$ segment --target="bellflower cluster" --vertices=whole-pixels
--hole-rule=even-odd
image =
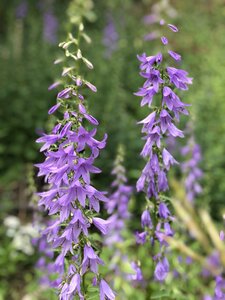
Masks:
[[[132,187],[127,185],[126,184],[127,180],[126,175],[126,171],[123,165],[124,157],[124,150],[121,145],[118,150],[118,154],[114,163],[114,167],[112,173],[116,177],[112,184],[112,186],[115,190],[109,198],[108,202],[106,202],[106,207],[108,214],[112,215],[110,219],[111,220],[110,229],[110,233],[106,237],[105,241],[107,245],[112,245],[123,240],[121,233],[124,228],[126,219],[129,219],[130,215],[128,211],[128,205],[132,192]]]
[[[40,270],[41,274],[40,279],[40,284],[43,286],[57,288],[60,283],[62,279],[60,272],[60,268],[59,271],[56,264],[55,266],[54,259],[54,252],[49,243],[48,242],[48,238],[45,233],[41,232],[41,227],[43,227],[45,221],[39,222],[36,220],[35,224],[34,224],[37,229],[38,227],[39,233],[39,237],[32,240],[33,245],[36,246],[37,249],[40,255],[40,257],[36,263],[36,267]],[[54,280],[50,279],[54,273],[57,278]],[[48,222],[46,226],[51,226],[51,222]]]
[[[118,33],[116,29],[114,20],[112,15],[108,13],[107,17],[107,21],[106,25],[104,29],[102,42],[105,47],[105,55],[108,59],[109,58],[111,57],[113,53],[118,47],[118,37],[119,39]]]
[[[99,273],[98,268],[103,262],[98,255],[98,250],[90,234],[90,230],[96,230],[105,235],[108,230],[109,222],[96,216],[100,210],[100,202],[105,202],[107,199],[104,192],[99,191],[91,184],[90,175],[101,173],[100,169],[94,166],[95,159],[99,156],[100,150],[104,148],[106,143],[106,134],[102,141],[98,141],[95,137],[97,131],[98,121],[89,114],[86,101],[81,91],[89,90],[96,92],[96,87],[85,79],[80,73],[81,61],[90,69],[94,68],[92,63],[84,57],[79,47],[81,39],[90,40],[84,32],[84,27],[82,22],[79,26],[77,39],[70,33],[67,41],[60,43],[60,47],[64,48],[67,59],[73,63],[63,69],[62,76],[64,87],[57,95],[57,103],[48,111],[50,115],[60,110],[63,114],[63,118],[58,120],[50,134],[45,134],[36,141],[43,144],[41,150],[46,158],[44,162],[36,165],[39,169],[38,176],[44,176],[50,188],[46,191],[39,193],[40,198],[39,205],[44,207],[53,220],[51,224],[43,232],[47,237],[48,243],[59,253],[54,263],[62,277],[59,287],[59,300],[72,300],[76,295],[80,299],[86,299],[87,287],[87,280],[83,280],[87,274],[91,275],[87,278],[92,278],[94,286],[99,286],[100,300],[115,298],[114,293]],[[49,89],[56,87],[60,82],[51,85]],[[96,128],[89,129],[92,125]]]
[[[122,233],[125,228],[125,222],[130,218],[130,214],[128,211],[128,205],[132,194],[133,188],[127,185],[126,171],[124,165],[124,148],[121,144],[118,148],[118,153],[114,163],[114,167],[112,171],[112,175],[114,175],[115,179],[112,184],[112,186],[115,190],[111,195],[105,205],[108,213],[111,215],[110,220],[111,221],[110,228],[110,233],[106,235],[105,240],[105,244],[113,250],[112,262],[109,268],[117,275],[121,277],[134,283],[141,281],[143,278],[141,270],[138,264],[130,261],[128,256],[123,254],[120,248],[116,247],[117,243],[122,243],[124,239]],[[132,270],[131,274],[126,274],[121,270],[120,265],[121,260],[125,264],[130,265],[130,269]]]
[[[172,236],[173,234],[170,224],[173,219],[162,194],[168,189],[167,173],[172,165],[178,163],[164,146],[165,138],[171,136],[176,137],[184,137],[183,132],[175,126],[175,122],[179,122],[181,114],[188,115],[187,108],[188,104],[183,103],[175,92],[175,89],[183,91],[187,90],[192,81],[187,72],[173,66],[166,66],[164,61],[165,55],[159,53],[154,56],[147,56],[145,53],[137,57],[140,62],[140,74],[145,80],[144,84],[135,95],[142,97],[141,106],[148,105],[151,109],[150,114],[138,123],[143,125],[142,133],[144,133],[146,142],[141,152],[141,156],[148,161],[147,162],[137,183],[137,192],[143,191],[146,194],[147,202],[146,208],[142,214],[141,221],[143,232],[135,234],[137,242],[143,244],[149,239],[152,244],[159,242],[161,252],[153,257],[156,262],[155,273],[156,280],[163,281],[166,277],[169,270],[169,263],[165,255],[167,243],[165,241],[164,236]],[[168,39],[163,35],[161,41],[169,57],[176,62],[181,61],[181,56],[168,48]],[[173,33],[178,31],[177,27],[169,23],[167,26]],[[164,21],[159,23],[164,26]]]
[[[42,232],[45,227],[51,225],[51,220],[47,221],[44,215],[43,211],[43,207],[37,207],[39,198],[37,194],[37,190],[36,185],[34,179],[34,174],[33,165],[28,165],[27,172],[27,180],[28,184],[27,191],[30,197],[30,201],[29,205],[33,212],[33,228],[35,228],[37,235],[32,239],[32,243],[38,251],[39,258],[35,266],[40,271],[40,275],[39,280],[40,284],[45,287],[57,287],[60,282],[61,278],[60,279],[60,274],[56,274],[58,270],[54,264],[54,252],[51,246],[48,242],[47,236]],[[54,280],[52,274],[58,275],[58,279]]]
[[[202,188],[199,183],[199,181],[202,177],[203,175],[202,171],[199,167],[199,163],[201,162],[202,158],[200,146],[195,142],[195,139],[193,135],[189,138],[187,145],[181,149],[181,154],[186,157],[189,157],[189,160],[188,160],[181,165],[181,168],[186,177],[185,181],[185,185],[187,198],[191,203],[195,200],[196,196],[202,192]]]

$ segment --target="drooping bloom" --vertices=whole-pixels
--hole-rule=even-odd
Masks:
[[[105,280],[102,279],[100,282],[100,300],[104,300],[106,299],[111,300],[115,299],[115,297],[114,293]]]
[[[40,256],[36,264],[36,267],[40,270],[41,274],[40,279],[39,281],[42,286],[49,287],[57,288],[61,281],[61,275],[64,269],[64,266],[57,263],[55,265],[54,260],[54,252],[51,246],[48,242],[48,238],[46,234],[42,231],[41,227],[43,227],[46,222],[42,218],[37,221],[38,220],[34,220],[34,226],[40,231],[40,235],[39,237],[32,240],[33,245],[36,246],[37,249]],[[56,274],[57,278],[53,280],[51,280],[52,274]],[[47,225],[50,226],[52,222],[47,222]]]
[[[64,69],[62,76],[66,82],[64,88],[58,93],[57,100],[57,105],[50,109],[50,114],[57,110],[63,113],[63,118],[57,122],[50,134],[45,134],[36,141],[43,144],[41,150],[46,158],[44,162],[36,165],[39,169],[38,176],[45,176],[45,181],[49,186],[48,190],[43,192],[39,193],[40,198],[39,205],[44,207],[50,216],[54,216],[52,222],[47,226],[43,232],[46,236],[52,248],[57,250],[58,254],[54,264],[59,273],[59,278],[61,278],[59,298],[63,300],[72,299],[77,295],[80,299],[84,299],[83,281],[83,277],[86,273],[90,273],[97,278],[96,284],[100,286],[100,296],[104,292],[111,299],[115,298],[114,293],[107,286],[106,282],[100,279],[98,266],[104,262],[97,255],[91,242],[89,230],[94,227],[104,234],[108,232],[108,222],[96,216],[100,208],[99,202],[105,202],[107,199],[104,192],[99,191],[92,186],[91,181],[91,174],[96,174],[102,171],[94,165],[95,159],[99,156],[100,150],[105,147],[107,135],[102,141],[98,141],[95,137],[97,130],[98,122],[94,117],[90,115],[86,107],[86,101],[81,94],[81,90],[89,88],[96,93],[97,90],[94,85],[85,80],[81,75],[77,73],[77,68],[71,67]],[[87,59],[83,57],[75,38],[70,33],[69,40],[60,44],[62,48],[66,49],[67,56],[72,56],[76,63],[84,62],[87,67],[93,66]],[[76,54],[72,54],[69,50],[70,45],[77,47]],[[90,123],[88,127],[94,126],[94,129],[85,129],[86,123]],[[83,28],[82,23],[79,27],[79,34],[82,34]]]
[[[192,83],[192,79],[188,77],[188,73],[184,70],[173,67],[167,66],[164,69],[161,64],[166,58],[160,53],[153,56],[147,56],[145,53],[137,57],[140,62],[140,75],[144,78],[145,82],[136,95],[142,97],[141,106],[147,105],[151,108],[153,104],[154,107],[146,118],[139,122],[143,127],[142,131],[145,135],[144,138],[146,142],[141,152],[141,156],[147,160],[146,164],[140,177],[137,182],[137,191],[143,191],[148,199],[148,202],[141,218],[142,227],[144,231],[141,233],[136,233],[136,241],[142,244],[150,239],[151,243],[158,241],[161,247],[167,245],[163,236],[173,236],[173,231],[170,225],[173,220],[172,216],[167,205],[161,196],[170,187],[168,186],[167,173],[171,166],[178,163],[165,147],[164,144],[165,139],[169,137],[184,137],[184,133],[175,124],[179,122],[181,114],[188,115],[187,108],[188,104],[182,102],[174,90],[188,90],[188,85]],[[165,250],[156,256],[155,280],[163,281],[166,277],[169,271],[169,263],[165,256]],[[181,56],[169,49],[168,54],[176,62],[181,60]],[[164,47],[168,46],[168,40],[164,35],[161,40]],[[175,32],[179,31],[175,25],[168,24],[168,28]],[[160,101],[154,103],[154,99],[157,94]]]
[[[159,281],[164,281],[169,271],[169,263],[166,257],[165,257],[161,260],[159,260],[156,266],[154,274],[156,279]]]

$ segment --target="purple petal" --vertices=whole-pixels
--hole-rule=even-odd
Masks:
[[[98,124],[99,126],[99,122],[97,121],[98,120],[93,117],[93,116],[86,114],[84,114],[84,117],[92,124],[97,126]]]
[[[164,36],[160,38],[162,39],[161,40],[164,45],[167,45],[168,43],[168,39]]]
[[[179,61],[181,60],[181,55],[180,55],[177,53],[173,51],[169,50],[168,52],[169,54],[174,60]]]
[[[178,32],[179,31],[177,27],[176,26],[172,24],[168,24],[168,27],[174,32]]]
[[[49,109],[48,113],[49,115],[54,113],[61,105],[60,103],[59,103],[55,105]]]
[[[86,81],[85,83],[93,92],[97,92],[97,88],[92,84],[91,83]]]
[[[79,110],[81,114],[86,114],[86,108],[83,106],[85,105],[79,104]]]
[[[67,88],[58,93],[57,97],[60,98],[65,98],[67,95],[68,97],[68,95],[72,88],[70,87],[68,88]]]
[[[49,86],[48,89],[49,90],[51,90],[55,88],[59,85],[60,85],[60,82],[55,82]]]

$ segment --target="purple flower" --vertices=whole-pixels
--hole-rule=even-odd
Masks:
[[[164,259],[159,260],[156,266],[154,274],[155,275],[155,279],[158,281],[164,281],[167,276],[167,275],[169,271],[169,263],[166,257],[162,258]]]
[[[163,89],[163,99],[162,103],[163,105],[166,104],[168,109],[174,113],[176,119],[179,121],[179,114],[188,114],[187,110],[185,108],[186,106],[190,106],[189,105],[182,102],[181,102],[179,98],[169,87],[165,86]]]
[[[221,241],[224,241],[225,236],[224,231],[220,231],[220,237]]]
[[[181,59],[181,55],[180,55],[177,53],[173,51],[169,50],[168,52],[171,57],[176,61],[180,61]]]
[[[171,165],[175,164],[179,164],[178,163],[168,151],[164,148],[162,154],[163,162],[167,170],[169,169]]]
[[[55,88],[60,85],[60,82],[58,81],[56,82],[55,82],[48,87],[48,90],[51,90]]]
[[[164,231],[166,236],[173,236],[174,234],[173,230],[171,228],[169,223],[164,223]]]
[[[142,214],[141,219],[141,223],[143,228],[146,227],[152,228],[152,223],[150,215],[148,210],[145,210]]]
[[[108,213],[111,214],[110,221],[110,232],[105,238],[105,244],[111,246],[111,248],[116,248],[115,244],[123,241],[122,233],[125,226],[125,221],[130,218],[130,214],[128,211],[128,206],[131,195],[133,190],[131,186],[126,185],[127,180],[126,175],[126,171],[123,165],[124,157],[124,149],[121,144],[118,148],[117,156],[114,162],[114,167],[111,173],[115,175],[115,179],[112,184],[113,190],[114,190],[109,197],[109,201],[105,203],[106,208]]]
[[[225,299],[225,281],[221,276],[217,276],[216,279],[215,295],[216,299]]]
[[[179,31],[177,27],[175,25],[169,24],[168,23],[168,27],[174,32],[178,32]]]
[[[147,73],[152,71],[152,67],[156,64],[160,64],[161,63],[163,58],[161,53],[156,54],[158,55],[152,56],[148,56],[148,58],[144,52],[142,55],[137,55],[138,60],[141,62],[140,66],[140,70],[143,71],[145,71]],[[159,74],[158,72],[157,74]]]
[[[155,202],[158,204],[158,211],[154,210],[146,210],[142,213],[141,220],[142,227],[145,231],[141,233],[136,233],[136,243],[144,244],[148,237],[152,245],[156,241],[160,246],[160,253],[163,248],[169,246],[165,240],[165,236],[174,236],[169,221],[173,221],[169,210],[163,201],[162,193],[169,189],[167,177],[167,173],[172,165],[178,163],[168,151],[164,147],[163,139],[173,137],[184,137],[184,133],[176,127],[175,123],[179,123],[181,114],[188,115],[187,108],[188,104],[183,103],[175,92],[176,88],[182,90],[188,90],[188,85],[192,83],[192,79],[188,77],[188,73],[184,70],[169,66],[164,67],[166,60],[164,56],[160,53],[153,56],[148,56],[144,53],[137,56],[140,63],[140,74],[144,81],[143,85],[135,95],[142,97],[141,106],[147,105],[152,108],[148,116],[137,124],[142,124],[142,132],[144,136],[145,143],[140,155],[145,158],[147,162],[136,184],[137,191],[143,191],[146,195],[148,203]],[[155,271],[155,277],[160,281],[164,280],[169,270],[169,265],[167,259],[163,258],[157,263]],[[181,60],[181,56],[173,51],[169,50],[168,53],[175,61]],[[174,33],[178,31],[177,27],[169,23],[168,26]],[[164,36],[160,38],[164,46],[168,44],[168,39]],[[157,225],[156,228],[152,228],[151,217]],[[148,227],[154,230],[147,230]],[[163,25],[164,21],[159,23]],[[162,253],[157,255],[161,257]]]
[[[167,45],[168,43],[168,39],[164,36],[160,38],[162,39],[161,40],[164,45]]]
[[[57,121],[50,134],[45,134],[36,141],[43,144],[40,150],[44,152],[45,157],[45,161],[36,165],[39,169],[38,176],[45,176],[45,182],[49,185],[47,191],[39,193],[40,198],[39,203],[48,213],[49,216],[53,216],[54,222],[48,225],[42,233],[47,237],[47,241],[59,254],[53,264],[53,271],[59,275],[54,284],[58,283],[58,287],[60,290],[59,299],[66,300],[72,299],[78,295],[80,299],[85,299],[81,292],[81,282],[84,286],[83,277],[86,273],[93,273],[98,275],[97,285],[102,285],[99,281],[98,265],[103,263],[94,250],[90,236],[89,228],[93,225],[100,230],[102,234],[107,234],[109,227],[109,222],[97,217],[95,213],[100,211],[100,201],[105,202],[107,199],[104,192],[99,191],[91,185],[91,174],[96,174],[102,171],[94,165],[95,160],[98,156],[101,149],[105,148],[107,134],[101,142],[94,138],[97,132],[97,127],[89,130],[85,128],[86,120],[90,123],[89,126],[98,126],[98,121],[87,112],[81,90],[88,86],[90,90],[96,92],[97,90],[94,85],[85,80],[81,75],[77,73],[79,68],[69,67],[64,69],[62,76],[62,85],[64,81],[64,87],[58,94],[57,99],[58,103],[49,110],[50,114],[55,112],[61,106],[62,118]],[[68,42],[74,43],[74,39],[71,34]],[[108,286],[104,280],[103,285]],[[76,51],[80,48],[78,44]],[[78,80],[82,77],[82,82]],[[109,291],[106,291],[106,297]],[[100,288],[102,294],[102,288]]]
[[[153,88],[157,93],[159,90],[159,86],[164,82],[160,76],[160,72],[159,71],[154,69],[149,69],[151,70],[146,69],[146,72],[141,72],[142,77],[146,78],[147,79],[144,85],[144,89],[146,85],[147,88],[150,82],[152,86],[153,86]]]
[[[103,261],[97,256],[92,248],[92,247],[85,245],[84,250],[84,256],[82,264],[82,272],[83,274],[86,273],[87,269],[90,268],[90,269],[93,273],[97,274],[98,270],[98,266],[99,264],[103,264]]]
[[[189,84],[192,84],[192,78],[186,76],[189,74],[186,71],[172,67],[167,67],[167,72],[169,76],[170,80],[171,83],[175,85],[178,89],[183,90],[187,90]]]
[[[185,186],[187,198],[190,202],[193,202],[196,197],[202,192],[202,189],[199,183],[199,181],[203,176],[202,170],[199,167],[199,163],[200,163],[202,159],[200,146],[195,142],[194,136],[191,136],[188,141],[187,145],[181,149],[181,154],[189,159],[182,163],[181,168],[182,171],[185,175]]]
[[[188,256],[186,259],[186,264],[189,265],[193,263],[193,259],[192,258]]]
[[[153,99],[153,97],[156,93],[155,89],[153,88],[155,87],[150,87],[146,88],[143,88],[139,89],[139,91],[133,94],[137,95],[135,96],[139,96],[143,97],[141,102],[141,106],[143,106],[147,104],[148,104],[149,108],[150,107]]]
[[[183,132],[176,127],[172,122],[172,118],[169,113],[165,110],[163,109],[160,114],[160,118],[161,126],[162,133],[164,133],[168,131],[170,135],[174,136],[175,137],[179,136],[180,137],[184,137]]]
[[[106,221],[100,218],[94,217],[92,220],[94,225],[100,230],[102,234],[106,235],[108,233],[109,227],[109,223],[110,225],[109,221]]]
[[[99,125],[98,121],[92,116],[88,114],[85,107],[81,104],[79,104],[79,111],[83,116],[83,117],[89,121],[92,125],[97,125],[95,126]]]
[[[170,212],[165,203],[161,202],[159,205],[159,214],[161,218],[166,219],[169,217],[170,213]]]
[[[203,299],[204,300],[213,300],[213,298],[209,295],[205,295]]]
[[[115,295],[114,293],[105,280],[102,279],[100,282],[100,300],[104,300],[106,299],[111,300],[115,299]]]
[[[70,96],[70,93],[72,89],[71,87],[67,88],[66,88],[59,92],[57,96],[59,98],[66,98]]]
[[[55,105],[50,109],[49,108],[48,114],[52,114],[59,108],[61,104],[59,103]]]
[[[97,92],[97,88],[92,84],[90,82],[86,81],[85,83],[88,88],[94,92]],[[79,82],[79,84],[80,84],[80,83]]]
[[[74,274],[71,279],[70,283],[65,283],[62,287],[61,291],[59,295],[59,298],[60,300],[71,299],[71,297],[74,297],[77,293],[79,296],[79,298],[84,300],[84,298],[82,294],[81,293],[81,286],[80,288],[81,282],[81,278],[79,274]]]
[[[168,185],[167,177],[165,172],[161,170],[158,175],[158,192],[162,191],[166,191],[169,188]]]
[[[138,233],[137,231],[136,236],[136,240],[137,244],[144,244],[146,242],[146,238],[147,234],[146,232]]]

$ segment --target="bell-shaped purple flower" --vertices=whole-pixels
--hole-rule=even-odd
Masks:
[[[164,148],[162,153],[163,161],[164,164],[167,170],[169,169],[171,165],[175,164],[179,164],[178,163],[168,151]]]
[[[104,233],[104,235],[108,233],[110,223],[109,222],[109,221],[104,220],[100,218],[94,217],[92,220],[94,225],[100,230],[103,235]]]
[[[103,265],[104,264],[102,260],[98,257],[92,248],[91,246],[85,245],[84,250],[84,256],[82,264],[82,272],[83,274],[86,273],[86,272],[89,267],[91,271],[96,274],[98,273],[98,265],[101,264]]]
[[[142,213],[141,220],[141,224],[143,228],[147,227],[152,228],[152,221],[148,210],[146,210]]]
[[[164,281],[167,276],[167,275],[169,271],[169,263],[166,257],[162,258],[164,259],[159,260],[159,261],[156,266],[154,274],[156,280],[159,281]]]
[[[105,280],[101,279],[100,284],[100,300],[106,300],[104,299],[113,300],[115,299],[115,295],[114,293]]]
[[[165,203],[161,202],[159,205],[159,214],[161,218],[166,219],[170,216],[170,212]]]

